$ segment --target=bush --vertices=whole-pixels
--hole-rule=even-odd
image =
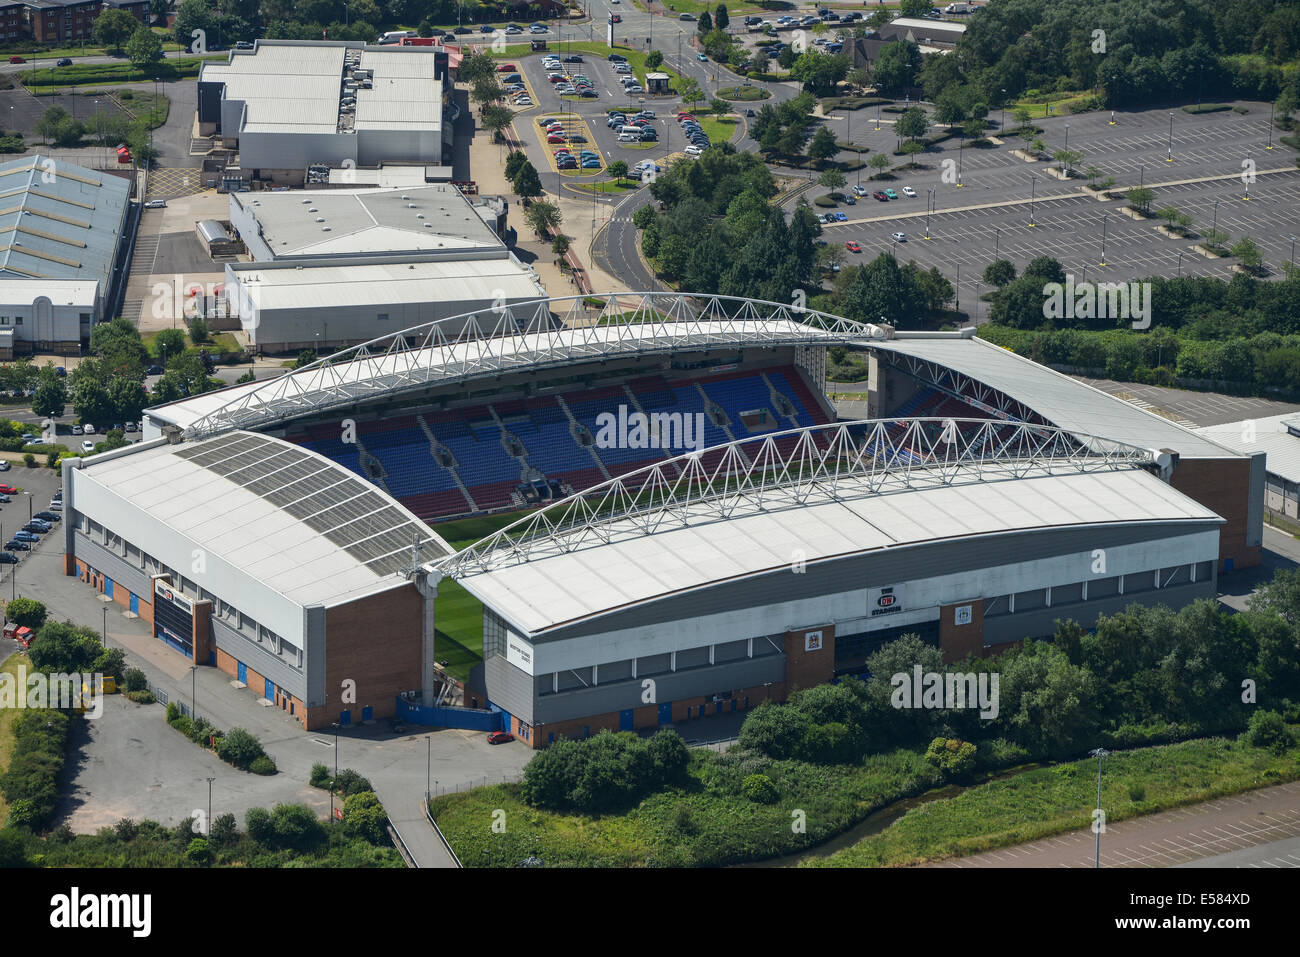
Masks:
[[[926,761],[940,770],[946,780],[959,780],[968,777],[975,769],[977,749],[974,744],[954,738],[940,738],[933,739],[925,754]]]
[[[37,632],[45,622],[47,615],[46,605],[35,599],[20,597],[9,602],[6,608],[6,613],[8,620]]]
[[[779,793],[775,785],[767,775],[761,774],[750,774],[744,778],[742,785],[742,793],[747,799],[759,804],[772,804],[779,800]]]
[[[326,836],[323,826],[310,809],[302,805],[277,804],[271,813],[272,843],[279,847],[302,851],[309,850],[321,842]]]
[[[267,755],[263,754],[253,760],[249,765],[248,770],[252,773],[267,776],[277,773],[277,767],[273,759]]]
[[[19,712],[9,726],[13,739],[13,750],[7,770],[0,777],[0,790],[10,805],[8,824],[38,829],[48,821],[58,801],[58,778],[64,765],[70,718],[62,712],[50,709],[30,709]]]
[[[138,668],[129,668],[124,671],[123,678],[124,687],[126,691],[144,691],[147,687],[147,680],[143,671]]]
[[[235,816],[231,813],[225,813],[218,816],[211,824],[209,837],[211,842],[218,846],[224,846],[233,843],[237,836],[237,826]]]
[[[156,699],[152,692],[146,691],[126,691],[124,696],[135,703],[144,705],[156,703]]]
[[[23,459],[25,467],[30,469],[36,467],[36,460],[34,454],[30,452],[24,454]]]
[[[361,791],[346,798],[343,809],[343,830],[346,836],[362,839],[373,845],[382,846],[389,844],[386,828],[387,817],[383,807],[374,793],[370,791]]]
[[[233,728],[223,736],[217,746],[217,754],[223,760],[241,769],[248,769],[254,760],[264,755],[263,748],[256,737],[242,728]]]
[[[1128,790],[1130,800],[1136,803],[1140,803],[1144,801],[1146,797],[1146,789],[1144,785],[1138,782],[1129,785]]]
[[[171,700],[166,707],[165,718],[168,724],[172,724],[181,716],[181,712],[177,703]]]
[[[269,844],[274,836],[274,829],[272,825],[270,812],[263,808],[250,808],[246,813],[245,822],[248,835],[255,841],[262,844]]]
[[[366,791],[374,791],[373,787],[367,779],[352,769],[343,769],[334,780],[334,789],[345,796],[349,796]]]
[[[525,768],[521,794],[525,802],[535,807],[596,813],[624,806],[658,785],[655,757],[646,741],[629,732],[614,733],[605,730],[593,737],[580,741],[561,740],[534,756]]]
[[[114,832],[118,840],[125,842],[129,842],[135,838],[138,832],[138,828],[135,822],[128,818],[122,818],[113,827]]]
[[[312,767],[309,779],[309,784],[314,787],[324,789],[328,789],[330,782],[330,773],[328,767],[324,764],[320,762],[315,762]]]
[[[209,841],[201,837],[194,837],[189,842],[185,854],[186,861],[197,866],[209,866],[213,860],[213,853]]]
[[[1254,712],[1249,721],[1247,730],[1244,734],[1246,742],[1253,747],[1269,750],[1277,754],[1282,754],[1295,745],[1295,737],[1278,712],[1269,710]]]

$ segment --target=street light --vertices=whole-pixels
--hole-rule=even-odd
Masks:
[[[1103,215],[1103,234],[1101,246],[1101,260],[1099,265],[1104,266],[1106,265],[1105,250],[1107,234],[1108,218],[1108,214]]]
[[[1170,110],[1169,115],[1170,121],[1168,147],[1167,150],[1167,162],[1172,163],[1172,138],[1174,117],[1174,113]]]
[[[1290,263],[1294,268],[1295,262],[1295,253],[1296,237],[1291,235],[1290,240],[1291,246]]]
[[[206,822],[207,828],[207,833],[210,834],[212,821],[212,785],[216,777],[207,777],[208,789],[208,809]]]
[[[1271,150],[1274,148],[1271,143],[1271,133],[1273,125],[1274,109],[1274,104],[1270,103],[1270,115],[1268,123],[1268,145],[1264,148],[1267,150]]]
[[[1101,777],[1102,759],[1110,755],[1110,752],[1103,748],[1099,748],[1090,752],[1090,756],[1095,756],[1098,760],[1097,810],[1098,814],[1094,821],[1093,826],[1097,836],[1094,868],[1099,868],[1099,863],[1101,832]]]
[[[1031,174],[1031,193],[1030,216],[1029,226],[1032,227],[1036,226],[1034,219],[1034,204],[1036,189],[1036,174]]]
[[[196,682],[197,664],[191,666],[192,686],[192,719],[197,719],[196,688]]]
[[[995,227],[995,260],[999,259],[998,252],[1000,244],[1000,227]]]
[[[1180,279],[1181,276],[1181,261],[1185,252],[1180,251],[1178,255],[1177,275]]]
[[[1000,115],[999,134],[1005,134],[1005,100],[1006,92],[1005,88],[1000,90],[1001,96]]]

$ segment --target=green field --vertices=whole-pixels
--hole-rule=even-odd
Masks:
[[[436,655],[439,661],[446,661],[445,669],[453,676],[463,681],[468,678],[471,668],[482,660],[482,604],[454,580],[445,579],[438,585],[438,596],[435,602],[436,638]],[[525,515],[525,510],[463,519],[438,524],[433,527],[453,547],[459,549],[472,544]]]
[[[623,195],[632,190],[639,188],[640,183],[632,179],[625,179],[617,182],[610,180],[598,183],[581,183],[578,188],[591,192],[605,194]]]
[[[695,114],[704,132],[713,143],[720,143],[729,141],[735,134],[739,121],[733,117],[702,116],[699,114]]]

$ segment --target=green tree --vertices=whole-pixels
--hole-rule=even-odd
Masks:
[[[900,117],[895,128],[899,135],[915,140],[924,136],[928,127],[928,122],[924,111],[918,107],[910,107]]]
[[[243,728],[232,728],[220,738],[217,748],[217,754],[223,760],[239,768],[246,768],[258,757],[264,754],[263,747],[256,737]]]
[[[133,14],[125,10],[109,8],[103,11],[95,18],[92,29],[92,36],[96,43],[113,49],[115,53],[121,54],[123,42],[132,37],[140,23]]]
[[[1259,270],[1263,261],[1261,248],[1249,237],[1243,237],[1230,248],[1231,255],[1238,259],[1243,267],[1252,273]]]
[[[1006,259],[997,259],[990,263],[985,269],[982,277],[985,284],[1001,288],[1015,279],[1016,275],[1016,270],[1013,262]]]
[[[652,49],[646,54],[645,63],[648,70],[657,70],[663,64],[664,58],[662,53],[658,50]]]
[[[920,17],[929,12],[933,5],[931,0],[900,0],[898,7],[899,16],[913,18]]]
[[[923,144],[915,140],[909,140],[902,144],[902,152],[908,156],[909,160],[908,165],[910,169],[917,167],[916,156],[925,151]]]
[[[824,171],[819,177],[819,183],[831,191],[832,195],[846,186],[846,177],[840,170],[832,168]]]
[[[704,99],[705,96],[697,80],[691,77],[681,77],[678,83],[678,92],[683,103],[696,103]]]
[[[68,398],[67,391],[62,379],[45,380],[39,385],[33,398],[32,409],[34,414],[41,416],[58,417],[64,414]]]
[[[725,31],[729,24],[729,16],[727,8],[725,4],[720,3],[716,7],[714,13],[714,24],[717,30]]]
[[[154,339],[154,350],[160,362],[165,365],[168,360],[182,353],[188,345],[185,333],[178,329],[168,328],[159,332]]]
[[[1155,195],[1152,189],[1145,187],[1136,187],[1126,191],[1125,196],[1131,208],[1145,213],[1149,213],[1149,206]]]
[[[627,176],[628,170],[628,166],[626,162],[620,160],[610,163],[606,168],[606,174],[617,183],[622,181]]]
[[[705,35],[709,33],[714,29],[713,20],[707,9],[700,14],[697,26],[697,32],[701,35]]]
[[[492,134],[493,142],[500,142],[504,129],[510,125],[514,117],[514,112],[504,105],[490,104],[483,107],[481,111],[481,124],[484,129]]]
[[[181,0],[173,24],[173,31],[175,39],[184,49],[192,53],[201,53],[206,49],[216,22],[212,9],[206,0]],[[195,30],[204,31],[197,37],[193,36]],[[134,17],[131,33],[134,32]]]
[[[897,95],[915,84],[922,64],[922,56],[918,45],[910,40],[905,39],[885,44],[874,65],[875,84],[878,90],[884,95]]]
[[[525,214],[525,219],[540,239],[548,239],[553,230],[557,230],[562,223],[563,216],[557,204],[547,201],[540,201],[532,204]]]
[[[877,171],[876,177],[883,173],[890,167],[891,163],[889,157],[882,153],[877,153],[868,160],[868,165]]]
[[[161,39],[148,26],[140,25],[131,35],[126,45],[126,53],[133,67],[148,72],[152,71],[164,60]]]
[[[528,161],[520,168],[515,178],[511,181],[515,191],[526,203],[533,198],[541,196],[543,192],[540,178],[535,167]]]
[[[1059,168],[1069,176],[1072,171],[1073,165],[1081,159],[1083,154],[1077,150],[1061,149],[1054,152],[1053,158],[1059,164]]]
[[[839,151],[834,135],[827,127],[821,127],[813,137],[808,147],[808,155],[818,163],[819,167],[836,155]]]
[[[47,611],[43,603],[34,599],[20,597],[9,601],[6,610],[6,616],[8,620],[36,631],[40,629],[46,621]]]
[[[373,845],[382,846],[389,844],[386,828],[387,818],[385,811],[375,794],[369,790],[351,795],[345,799],[343,809],[343,831],[347,836],[364,840]]]

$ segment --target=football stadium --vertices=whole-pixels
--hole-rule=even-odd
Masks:
[[[357,346],[280,376],[147,409],[142,443],[65,464],[65,569],[151,624],[156,637],[197,665],[217,667],[310,729],[398,715],[411,722],[509,730],[533,747],[606,729],[641,730],[747,708],[862,669],[875,648],[914,632],[956,661],[1001,644],[1049,635],[1067,617],[1088,626],[1133,602],[1179,606],[1216,595],[1219,574],[1260,563],[1265,463],[978,338],[973,331],[909,333],[781,304],[719,297],[650,293],[538,300],[445,319]],[[854,396],[868,414],[845,420],[827,394],[827,349],[860,352],[871,372]]]

